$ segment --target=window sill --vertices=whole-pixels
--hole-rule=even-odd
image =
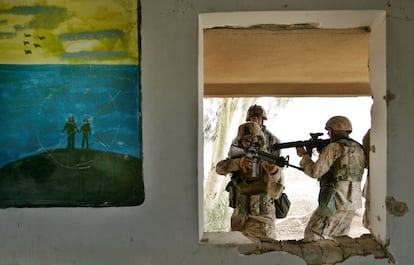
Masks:
[[[237,247],[240,253],[244,255],[257,255],[275,251],[278,252],[286,252],[303,258],[307,264],[335,264],[343,261],[353,256],[367,256],[372,255],[377,259],[388,259],[389,262],[395,263],[394,259],[385,246],[380,243],[370,234],[365,234],[357,238],[352,238],[347,236],[338,238],[334,240],[324,240],[309,242],[301,240],[286,240],[282,241],[274,240],[262,240],[257,244],[243,235],[239,232],[211,232],[204,233],[200,243],[207,245],[213,245],[233,248]]]

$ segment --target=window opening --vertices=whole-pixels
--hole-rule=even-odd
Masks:
[[[204,232],[230,232],[230,219],[233,209],[228,206],[228,193],[224,189],[231,176],[216,175],[215,170],[215,164],[220,160],[226,158],[228,150],[232,140],[237,133],[237,126],[244,122],[247,108],[252,105],[257,104],[263,107],[268,115],[264,125],[283,142],[310,140],[310,133],[320,132],[324,134],[320,139],[328,139],[324,126],[326,120],[335,115],[345,115],[351,120],[354,130],[349,137],[361,143],[364,135],[369,128],[371,123],[370,110],[372,103],[371,97],[310,97],[292,98],[260,97],[258,98],[203,98],[204,113],[204,176]],[[276,219],[276,240],[298,240],[303,239],[304,230],[311,214],[317,207],[317,198],[319,190],[318,181],[307,176],[299,170],[289,166],[282,169],[285,177],[285,191],[289,196],[292,204],[288,216],[283,219]],[[357,214],[353,221],[349,235],[354,238],[371,232],[361,225],[364,206],[356,212]],[[289,163],[298,166],[300,159],[296,154],[296,148],[281,149],[281,156],[289,158]],[[365,183],[366,175],[365,171],[361,189]],[[316,162],[317,153],[312,156]]]
[[[214,97],[231,98],[260,97],[285,98],[293,97],[295,101],[302,97],[309,99],[313,97],[344,97],[353,98],[360,96],[371,99],[372,107],[368,102],[364,108],[370,108],[371,142],[370,163],[370,174],[377,180],[371,184],[371,231],[373,238],[360,238],[351,245],[339,243],[343,255],[340,261],[350,256],[344,253],[352,252],[351,256],[359,253],[374,254],[376,258],[390,258],[387,250],[385,201],[386,191],[386,102],[386,88],[385,35],[386,16],[385,11],[282,11],[221,13],[201,14],[199,26],[199,94],[198,133],[199,211],[199,234],[201,243],[221,244],[243,248],[243,253],[262,253],[267,251],[251,245],[236,235],[230,236],[226,233],[209,233],[209,223],[209,219],[217,218],[218,212],[209,213],[206,217],[204,195],[217,197],[214,191],[217,187],[205,192],[206,173],[216,161],[205,162],[206,153],[214,151],[205,145],[205,138],[212,137],[213,142],[222,140],[207,132],[214,126],[203,119],[211,106],[205,104]],[[340,69],[343,65],[332,58],[318,65],[310,59],[308,63],[298,63],[294,59],[293,64],[282,65],[285,69],[294,71],[283,75],[279,71],[273,72],[289,79],[274,80],[270,75],[260,76],[255,80],[251,78],[251,73],[266,73],[272,67],[272,61],[267,60],[257,65],[244,64],[241,68],[254,71],[227,79],[219,79],[235,70],[247,53],[250,59],[260,57],[258,53],[243,52],[232,58],[223,57],[221,63],[205,65],[206,52],[205,33],[208,29],[219,28],[261,28],[275,25],[271,30],[281,30],[280,24],[286,30],[296,29],[302,25],[306,28],[319,29],[366,29],[369,34],[366,46],[370,48],[361,55],[366,57],[366,80],[352,80],[355,75],[352,70],[330,75],[335,79],[315,78],[316,83],[305,79],[313,74],[304,70],[312,71],[314,65],[321,66],[328,62],[327,72],[335,68]],[[266,242],[260,242],[268,251],[285,250],[283,240],[277,245]],[[290,253],[300,256],[308,263],[316,264],[304,251],[299,243],[299,254],[292,249]],[[223,45],[217,46],[213,51],[222,51],[226,56],[241,42],[234,41],[228,50],[222,50]],[[301,130],[304,134],[312,131],[311,127],[306,126]],[[321,55],[318,45],[313,45],[314,53]],[[361,54],[357,53],[349,55],[356,60],[360,58]],[[277,136],[287,127],[273,130]],[[302,39],[298,38],[288,44],[302,43]],[[219,208],[226,212],[225,199]],[[216,71],[215,79],[209,74],[212,69]],[[321,244],[314,251],[325,251]],[[328,253],[321,253],[329,259],[334,258]],[[361,135],[351,134],[352,138],[360,138]],[[309,56],[313,56],[307,49],[302,47],[302,51],[307,51]],[[333,52],[337,48],[334,44],[329,52]],[[218,229],[227,229],[221,223]],[[345,40],[349,48],[354,46]],[[294,53],[287,53],[284,57],[289,57]],[[366,130],[368,125],[357,129]],[[345,76],[349,76],[351,80],[342,79]],[[327,120],[322,118],[318,120],[323,123]],[[337,62],[337,66],[329,65],[333,62]],[[246,113],[237,115],[233,114],[242,118]],[[356,248],[364,251],[355,253]],[[226,65],[224,70],[218,67]],[[239,77],[248,77],[241,81]],[[305,134],[299,139],[305,140]],[[228,149],[230,145],[226,144],[224,148]],[[287,137],[286,141],[295,140]],[[234,133],[230,133],[230,137],[234,137]],[[319,125],[317,130],[323,129]],[[343,45],[343,41],[337,43]],[[349,49],[338,49],[342,51]]]

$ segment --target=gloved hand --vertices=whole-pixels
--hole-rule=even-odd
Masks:
[[[266,172],[269,174],[273,175],[277,173],[278,171],[278,166],[267,161],[264,161],[262,165]]]
[[[242,172],[247,172],[247,169],[252,169],[253,163],[253,161],[249,158],[247,156],[243,156],[240,160],[239,163],[239,167],[244,171]]]
[[[307,150],[306,152],[305,148],[301,147],[296,147],[296,151],[298,156],[301,157],[305,154],[307,154]]]

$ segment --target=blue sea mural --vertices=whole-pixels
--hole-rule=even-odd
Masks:
[[[104,151],[109,151],[141,158],[140,147],[139,116],[138,111],[140,107],[139,90],[138,67],[132,65],[0,65],[0,111],[3,115],[0,125],[0,141],[2,148],[0,152],[0,166],[31,155],[48,150],[67,147],[67,132],[62,130],[69,117],[74,117],[78,130],[86,118],[89,122],[91,129],[89,148]],[[75,147],[81,149],[82,133],[78,131],[75,135]]]
[[[131,206],[142,204],[145,198],[142,171],[142,149],[140,79],[137,1],[88,1],[89,9],[85,9],[82,1],[55,1],[57,5],[42,5],[43,1],[24,1],[18,0],[0,4],[0,48],[3,52],[0,56],[0,112],[2,116],[0,140],[0,208],[15,207],[85,207]],[[82,20],[89,20],[85,25]]]

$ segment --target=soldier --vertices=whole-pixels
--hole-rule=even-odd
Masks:
[[[366,162],[363,147],[357,142],[348,137],[352,130],[352,125],[348,118],[341,116],[334,116],[328,120],[325,127],[332,142],[322,149],[316,162],[313,161],[310,156],[303,147],[296,147],[298,156],[302,157],[300,165],[304,170],[305,174],[320,181],[320,188],[318,202],[318,207],[313,213],[307,225],[304,235],[304,241],[313,241],[321,239],[331,239],[335,237],[344,236],[348,234],[352,220],[357,209],[361,208],[362,202],[361,182]]]
[[[252,159],[244,156],[236,158],[228,157],[227,159],[219,161],[216,166],[216,172],[221,175],[232,174],[231,179],[226,188],[229,193],[230,206],[234,208],[233,214],[231,218],[231,227],[232,231],[240,231],[246,236],[255,240],[259,238],[275,238],[275,209],[273,200],[279,197],[284,189],[283,180],[279,167],[266,161],[259,160],[257,163],[258,172],[253,174],[254,165]],[[260,150],[265,150],[265,137],[258,123],[248,122],[239,126],[236,141],[237,146],[246,149],[252,146],[256,146]]]
[[[370,142],[370,135],[371,129],[368,129],[368,130],[364,136],[362,142],[364,149],[367,162],[366,165],[367,171],[367,175],[365,184],[363,190],[363,195],[365,199],[365,210],[363,216],[363,226],[368,229],[372,228],[371,227],[370,216],[371,209],[370,204],[370,192],[371,194],[370,185],[370,179],[369,162]]]
[[[75,148],[75,135],[78,130],[74,117],[71,115],[68,119],[62,131],[63,132],[67,131],[67,147],[68,149],[72,149]]]
[[[264,146],[266,147],[267,151],[272,153],[273,155],[278,156],[280,155],[280,150],[274,150],[273,145],[277,143],[280,143],[280,140],[268,130],[264,124],[264,121],[267,120],[267,115],[265,111],[262,106],[258,105],[254,105],[250,106],[247,112],[246,117],[246,122],[253,122],[258,124],[261,128],[263,132],[264,136],[265,142]],[[237,144],[235,140],[237,139],[233,140],[233,144]]]
[[[89,137],[91,133],[91,131],[89,121],[87,118],[85,118],[81,127],[80,130],[82,133],[82,148],[90,149],[89,148]]]

